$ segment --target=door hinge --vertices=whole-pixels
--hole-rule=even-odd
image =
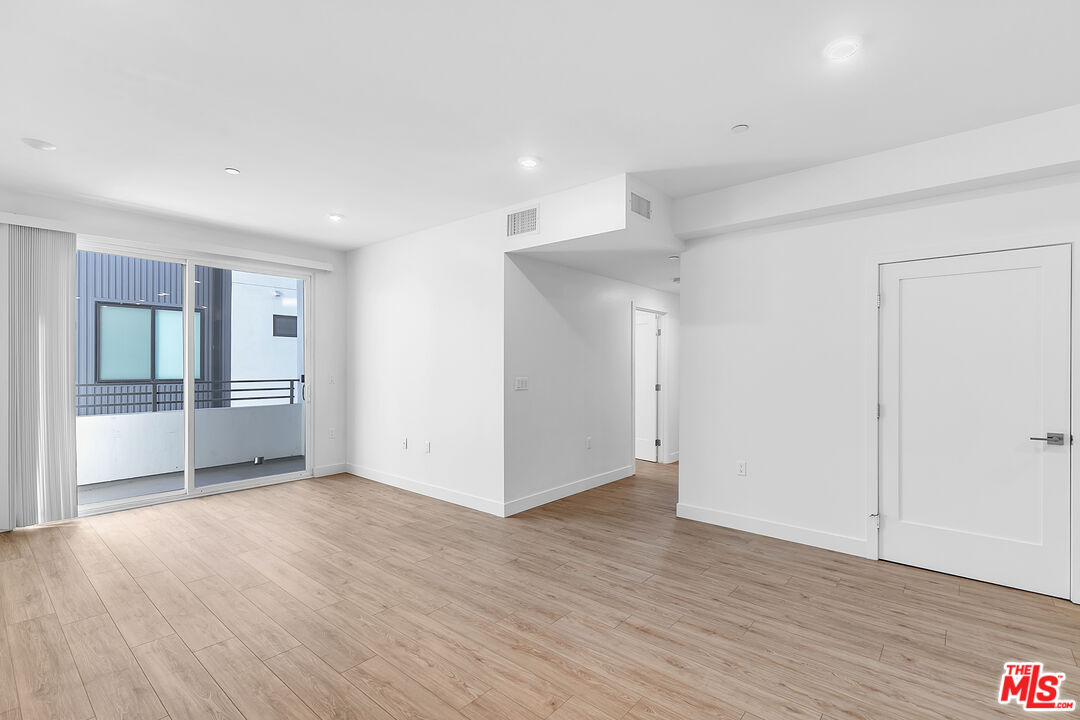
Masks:
[[[655,445],[656,447],[660,447],[661,445],[661,441],[660,439],[656,439],[655,441]]]
[[[659,392],[660,390],[661,392],[661,386],[660,384],[656,384],[655,387],[655,391]]]
[[[657,337],[658,336],[661,336],[661,329],[658,328],[656,332]]]
[[[882,306],[882,297],[879,293],[876,297],[876,307],[879,308]]]
[[[880,529],[880,513],[874,513],[869,515],[869,517],[872,521],[875,529]]]
[[[876,409],[876,418],[879,419],[881,418],[881,404],[877,402]]]

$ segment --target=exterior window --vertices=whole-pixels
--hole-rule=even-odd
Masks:
[[[297,338],[297,316],[289,315],[279,315],[275,314],[273,317],[273,335],[276,337],[286,337]]]
[[[98,303],[97,372],[99,382],[145,382],[153,380],[181,380],[183,376],[183,326],[182,311],[178,309]],[[195,372],[197,380],[202,378],[202,310],[195,313]]]
[[[181,310],[155,309],[155,379],[181,380],[183,376],[183,322]],[[201,364],[202,354],[202,311],[197,311],[195,315],[195,373],[197,380],[202,378]]]
[[[148,308],[100,305],[98,321],[98,373],[100,381],[143,380],[151,380],[151,330],[152,316]]]

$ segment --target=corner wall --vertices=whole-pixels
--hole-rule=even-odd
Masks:
[[[412,491],[501,516],[503,502],[503,424],[502,420],[503,276],[501,238],[505,238],[505,215],[487,214],[405,237],[367,246],[349,253],[346,273],[348,280],[349,453],[348,472]]]
[[[632,375],[632,308],[635,304],[668,313],[664,320],[666,347],[678,348],[679,296],[515,254],[505,257],[506,336],[506,515],[510,515],[634,474]],[[665,369],[670,403],[664,415],[664,441],[677,443],[667,451],[678,453],[678,391],[674,361]],[[528,376],[528,391],[513,390],[515,376]]]
[[[626,228],[626,175],[617,176],[392,240],[365,246],[348,254],[347,263],[349,472],[397,487],[500,516],[506,513],[504,395],[506,391],[504,327],[505,310],[504,281],[506,252]],[[507,213],[530,207],[538,207],[538,230],[507,238]]]

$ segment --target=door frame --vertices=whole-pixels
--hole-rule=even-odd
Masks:
[[[933,238],[916,243],[904,250],[874,251],[868,255],[864,273],[863,316],[865,367],[866,467],[866,533],[865,558],[880,560],[878,518],[881,474],[880,457],[881,434],[878,413],[880,398],[880,352],[882,327],[878,303],[881,266],[887,264],[1060,245],[1074,246],[1076,240],[1075,233],[1063,230],[999,238]],[[1076,444],[1070,446],[1070,600],[1080,605],[1080,470],[1076,461]],[[1070,378],[1080,378],[1080,358],[1075,348],[1080,311],[1080,293],[1075,292],[1080,265],[1078,248],[1072,246],[1071,261],[1072,295],[1071,302]],[[1080,418],[1080,383],[1070,381],[1070,423],[1075,434]]]
[[[631,333],[630,338],[630,396],[631,400],[630,411],[630,467],[634,467],[637,460],[636,453],[636,370],[637,366],[636,349],[637,332],[636,315],[638,311],[650,313],[657,317],[657,327],[661,334],[657,338],[657,381],[661,386],[661,391],[657,393],[657,436],[662,443],[656,454],[656,464],[663,464],[669,439],[666,430],[667,413],[665,406],[665,392],[664,388],[667,383],[667,373],[666,358],[663,351],[663,322],[668,312],[640,305],[631,301],[630,322]]]
[[[199,265],[243,272],[271,274],[303,281],[304,378],[301,392],[304,403],[305,470],[219,484],[198,488],[194,486],[194,452],[195,412],[185,412],[184,421],[185,486],[183,490],[169,491],[131,498],[79,506],[78,512],[81,517],[165,502],[287,482],[314,476],[315,403],[312,388],[316,383],[314,284],[316,272],[301,267],[203,252],[164,249],[149,243],[118,241],[92,236],[77,235],[76,249],[181,264],[183,268],[184,297],[183,302],[184,334],[184,407],[193,409],[194,381],[194,324],[188,320],[194,308],[195,266]]]

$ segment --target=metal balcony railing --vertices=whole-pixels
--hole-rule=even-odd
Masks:
[[[76,385],[76,407],[78,416],[183,410],[183,382],[174,380],[152,380],[132,383],[88,383]],[[232,407],[235,403],[276,400],[294,404],[299,401],[302,384],[302,378],[233,380],[223,381],[195,381],[195,405],[197,409],[223,407]]]

